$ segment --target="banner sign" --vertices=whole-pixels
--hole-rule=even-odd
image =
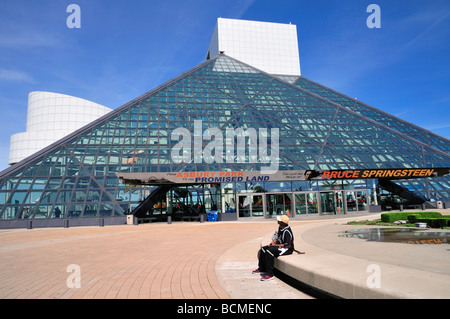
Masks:
[[[169,172],[147,173],[116,173],[116,175],[124,184],[141,185],[182,184],[224,183],[245,182],[293,181],[312,180],[331,180],[354,179],[373,179],[377,178],[394,179],[409,179],[433,177],[445,176],[450,173],[450,168],[401,168],[399,169],[362,169],[340,170],[300,170],[280,171],[270,174],[265,174],[259,171],[237,171],[195,172]]]
[[[320,179],[369,179],[376,178],[399,179],[421,178],[428,177],[434,177],[447,175],[449,173],[450,169],[436,168],[404,168],[400,169],[372,169],[350,170],[339,170],[323,171]]]

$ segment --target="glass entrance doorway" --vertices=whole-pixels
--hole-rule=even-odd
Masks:
[[[265,212],[264,208],[265,204],[265,198],[264,194],[242,194],[244,195],[237,194],[238,202],[238,217],[261,217],[265,216]]]
[[[280,215],[284,214],[288,215],[292,217],[294,213],[291,207],[292,203],[291,199],[293,195],[290,193],[266,193],[266,218],[276,217],[276,215]]]
[[[237,211],[239,217],[262,218],[274,218],[278,215],[285,214],[292,218],[298,215],[323,214],[323,215],[346,214],[350,212],[359,212],[368,211],[369,207],[368,196],[368,190],[331,190],[327,191],[315,191],[272,193],[255,193],[237,194]]]
[[[295,193],[293,194],[295,201],[294,200],[295,208],[295,215],[317,214],[318,212],[318,203],[317,199],[318,193],[316,192],[303,192],[301,193]]]
[[[368,211],[369,207],[368,200],[368,191],[366,190],[351,190],[349,191],[345,191],[345,197],[346,211],[349,212],[361,212]]]
[[[344,210],[343,191],[332,191],[328,192],[320,192],[320,201],[321,213],[324,214],[343,214]]]

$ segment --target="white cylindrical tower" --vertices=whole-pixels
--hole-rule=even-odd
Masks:
[[[28,102],[26,132],[18,133],[11,136],[10,143],[9,164],[11,165],[16,163],[51,144],[87,124],[110,112],[112,109],[90,101],[76,97],[57,93],[36,91],[29,93]]]

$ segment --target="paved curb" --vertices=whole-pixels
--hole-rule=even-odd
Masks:
[[[275,277],[274,280],[263,282],[260,280],[260,276],[251,273],[257,266],[257,251],[259,250],[261,238],[254,238],[256,239],[241,243],[223,253],[217,261],[215,266],[216,276],[219,283],[232,299],[312,299],[312,297],[292,287]]]

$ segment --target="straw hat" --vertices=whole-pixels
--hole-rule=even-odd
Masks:
[[[278,215],[277,218],[277,220],[282,222],[286,224],[290,223],[289,222],[289,217],[286,215]]]

